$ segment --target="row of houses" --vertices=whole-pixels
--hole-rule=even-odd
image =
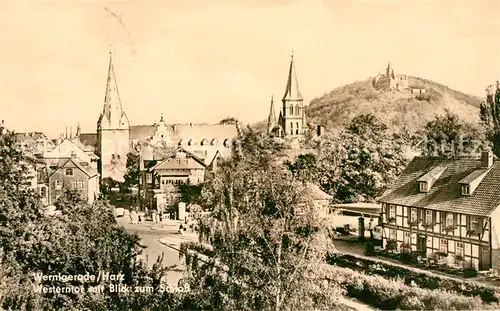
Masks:
[[[67,139],[56,141],[50,140],[42,133],[16,133],[17,143],[26,154],[26,160],[29,170],[28,174],[30,186],[39,192],[42,202],[46,206],[53,205],[59,197],[63,194],[65,190],[73,190],[81,193],[83,199],[89,203],[95,202],[99,195],[99,174],[97,170],[97,165],[98,157],[91,151],[85,150],[74,141]]]

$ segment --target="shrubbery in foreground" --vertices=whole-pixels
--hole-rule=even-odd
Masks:
[[[360,272],[345,268],[330,266],[327,277],[331,283],[340,285],[345,290],[347,295],[371,306],[385,310],[393,310],[397,309],[404,310],[498,310],[500,305],[496,303],[492,304],[486,304],[478,297],[469,297],[457,294],[457,293],[439,289],[432,290],[409,286],[396,279],[392,280],[379,276],[368,275]]]

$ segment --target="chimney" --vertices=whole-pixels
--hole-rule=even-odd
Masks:
[[[483,151],[481,155],[481,168],[490,168],[493,164],[493,155],[491,151]]]

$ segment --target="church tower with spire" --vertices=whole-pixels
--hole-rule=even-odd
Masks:
[[[274,105],[273,96],[271,98],[270,110],[268,118],[268,126],[267,124],[268,134],[270,135],[272,134],[277,125],[277,123]]]
[[[282,99],[282,108],[281,108],[278,122],[280,127],[280,137],[298,137],[304,134],[306,129],[305,113],[305,109],[302,96],[300,92],[296,72],[293,53],[292,52],[288,75],[285,93]]]
[[[110,54],[107,81],[103,109],[99,117],[97,124],[97,151],[100,157],[99,171],[101,174],[101,178],[105,178],[110,177],[118,181],[123,181],[126,168],[126,162],[127,154],[130,149],[130,126],[129,121],[122,106],[113,65],[111,52]]]

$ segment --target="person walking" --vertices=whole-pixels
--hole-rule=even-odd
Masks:
[[[374,238],[374,233],[373,235],[374,227],[374,222],[372,217],[370,217],[369,225],[370,239],[373,240]]]

